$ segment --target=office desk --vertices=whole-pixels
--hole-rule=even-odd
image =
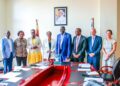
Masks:
[[[84,77],[85,76],[81,75],[86,73],[84,72],[77,71],[78,67],[78,64],[80,63],[75,63],[63,62],[61,63],[57,62],[53,65],[49,65],[48,68],[44,69],[33,68],[29,67],[31,69],[28,71],[19,71],[22,73],[16,77],[22,77],[22,79],[15,83],[10,82],[2,81],[2,83],[8,83],[8,85],[6,86],[19,86],[17,85],[22,86],[82,86],[84,81]],[[91,70],[93,70],[92,67]]]

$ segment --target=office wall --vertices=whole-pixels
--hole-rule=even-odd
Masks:
[[[12,31],[14,38],[16,37],[16,33],[20,30],[24,30],[27,35],[26,36],[27,39],[30,35],[30,30],[33,28],[35,28],[35,19],[38,19],[39,21],[40,35],[41,39],[44,39],[46,36],[46,31],[51,30],[53,33],[53,37],[56,38],[56,36],[59,32],[59,26],[54,26],[54,7],[65,6],[69,7],[68,8],[68,25],[66,26],[67,32],[71,33],[73,37],[74,35],[74,31],[76,27],[81,27],[82,29],[82,33],[87,36],[89,35],[91,18],[94,17],[95,19],[95,26],[97,30],[98,34],[100,34],[100,25],[99,8],[99,0],[74,0],[74,3],[73,0],[7,0],[7,29],[9,29]]]
[[[105,33],[107,29],[111,29],[113,32],[113,38],[117,39],[117,0],[100,0],[100,33],[103,38],[105,38],[106,33],[105,35]]]
[[[3,37],[6,27],[6,16],[5,18],[6,14],[6,9],[5,4],[5,0],[0,0],[0,61],[2,59],[1,56],[1,38]],[[0,64],[1,66],[1,62]]]
[[[2,32],[5,32],[6,26],[6,21],[5,23],[6,19],[5,17],[6,15],[6,11],[5,0],[0,0],[0,38],[5,34]]]
[[[66,27],[68,32],[72,34],[73,37],[74,35],[74,31],[76,27],[81,27],[83,32],[82,33],[86,36],[90,35],[89,30],[90,32],[90,21],[91,17],[94,17],[95,19],[95,26],[97,30],[97,34],[103,36],[101,37],[105,38],[105,31],[108,29],[112,29],[113,31],[113,38],[118,39],[117,36],[118,33],[119,35],[117,28],[117,0],[74,0],[74,3],[73,0],[0,0],[0,13],[2,13],[0,17],[0,28],[5,28],[5,30],[3,29],[0,31],[4,32],[1,34],[2,36],[5,31],[6,30],[11,30],[12,34],[12,35],[15,39],[17,36],[17,32],[20,30],[24,30],[26,34],[26,38],[28,38],[30,35],[30,31],[31,29],[36,27],[35,24],[35,19],[38,19],[39,21],[40,36],[42,40],[46,38],[45,33],[47,32],[45,31],[51,30],[53,33],[53,37],[56,38],[56,36],[59,32],[59,26],[54,26],[54,7],[61,6],[67,6],[68,8],[68,24]],[[6,10],[6,14],[5,12]]]
[[[120,0],[117,0],[117,49],[116,56],[120,58]]]

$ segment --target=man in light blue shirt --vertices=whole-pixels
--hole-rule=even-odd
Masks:
[[[12,69],[12,65],[13,57],[15,56],[14,51],[14,43],[12,39],[10,37],[11,33],[10,35],[10,31],[7,31],[6,35],[7,36],[3,38],[2,41],[2,53],[3,61],[4,69],[4,73],[10,72]]]

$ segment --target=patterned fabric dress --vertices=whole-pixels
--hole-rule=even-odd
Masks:
[[[33,38],[35,39],[29,38],[28,41],[28,50],[29,48],[28,57],[28,64],[34,64],[42,61],[42,57],[41,48],[41,40],[37,37]],[[31,48],[35,46],[36,46],[38,47],[34,49]]]

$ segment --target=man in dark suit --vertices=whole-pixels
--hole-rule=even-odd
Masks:
[[[65,28],[63,25],[60,29],[60,31],[61,33],[57,35],[57,36],[56,50],[55,51],[57,56],[59,59],[59,61],[63,61],[61,62],[66,61],[67,61],[68,58],[69,60],[71,53],[71,35],[70,34],[65,32]]]
[[[82,34],[81,36],[81,29],[80,28],[76,28],[75,34],[77,35],[75,37],[74,35],[73,41],[73,45],[72,56],[71,61],[76,62],[84,62],[85,54],[86,44],[87,46],[86,42],[87,44],[86,40],[86,36],[85,38]]]
[[[91,30],[91,36],[87,38],[87,62],[94,66],[95,69],[98,70],[99,70],[100,64],[100,53],[102,46],[102,38],[101,37],[96,35],[96,30],[97,29],[93,28]]]

